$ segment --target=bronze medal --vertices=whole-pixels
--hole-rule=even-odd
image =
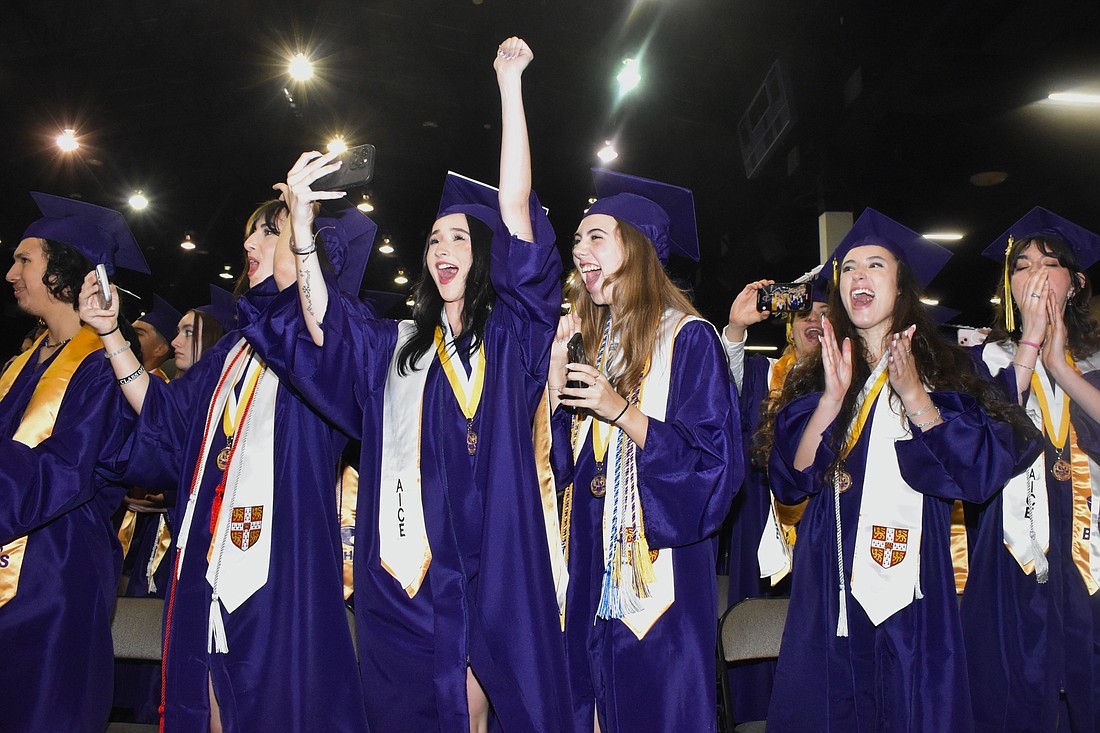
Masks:
[[[603,473],[597,473],[593,478],[590,484],[590,490],[592,495],[596,498],[603,498],[606,493],[606,479]]]
[[[224,447],[218,454],[216,458],[216,463],[219,469],[220,470],[224,471],[228,468],[231,454],[231,443]]]
[[[1060,457],[1055,460],[1052,467],[1051,472],[1055,479],[1061,481],[1066,481],[1070,479],[1071,475],[1071,463]]]
[[[841,493],[845,492],[852,486],[852,480],[851,476],[847,471],[837,468],[836,481],[837,490]]]
[[[473,456],[477,453],[478,437],[477,433],[473,429],[473,420],[469,418],[468,422],[466,439],[468,452],[469,456]]]

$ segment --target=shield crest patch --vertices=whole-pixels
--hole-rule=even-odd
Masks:
[[[906,558],[909,529],[888,527],[873,525],[870,543],[870,553],[875,562],[886,570],[901,563]]]
[[[257,543],[261,533],[263,513],[263,506],[234,507],[231,514],[230,523],[230,539],[233,544],[242,551],[246,551]]]

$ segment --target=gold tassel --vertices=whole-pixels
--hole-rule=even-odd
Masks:
[[[632,550],[632,563],[634,590],[639,598],[650,598],[649,584],[656,581],[656,577],[649,547],[645,532],[644,521],[641,515],[641,505],[638,509],[639,513],[638,521],[639,525],[635,534]]]
[[[835,256],[833,262],[833,279],[834,287],[839,287],[839,277],[838,273],[839,261]]]
[[[1015,242],[1011,234],[1008,239],[1008,244],[1005,251],[1005,258],[1003,288],[1004,292],[1003,299],[1003,304],[1005,315],[1005,324],[1007,333],[1011,335],[1015,330],[1014,305],[1012,296],[1010,278],[1011,278],[1009,256]]]
[[[785,319],[786,323],[786,340],[789,345],[794,345],[794,341],[792,331],[792,326],[794,318],[794,314],[787,314]]]

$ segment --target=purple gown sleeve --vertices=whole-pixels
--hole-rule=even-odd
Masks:
[[[768,470],[769,480],[772,490],[779,502],[786,504],[796,504],[809,496],[816,495],[826,485],[825,476],[826,469],[833,463],[836,453],[829,444],[828,429],[820,443],[813,464],[803,471],[797,470],[794,466],[796,452],[807,424],[818,404],[821,393],[812,393],[796,399],[782,409],[776,417],[773,446],[769,457]]]
[[[498,297],[498,307],[506,314],[512,336],[520,346],[521,354],[529,379],[540,390],[546,379],[550,347],[561,313],[561,293],[560,284],[562,269],[561,258],[555,246],[555,235],[541,206],[534,202],[530,206],[535,242],[530,243],[513,236],[506,242],[494,237],[490,272],[493,285]]]
[[[551,429],[552,441],[550,457],[551,468],[553,472],[556,485],[561,492],[568,484],[573,482],[574,470],[574,462],[571,443],[571,424],[572,416],[561,406],[551,415]]]
[[[76,370],[56,416],[52,434],[33,448],[9,438],[0,442],[0,546],[50,522],[93,498],[105,483],[105,478],[96,471],[97,464],[118,448],[133,426],[133,412],[122,401],[111,370],[97,354],[92,354],[90,364],[84,364]]]
[[[985,345],[981,344],[970,348],[968,352],[974,364],[977,373],[979,377],[998,386],[1009,401],[1015,403],[1017,399],[1017,385],[1015,367],[1011,365],[1002,370],[995,376],[990,373],[989,369],[982,356]],[[1025,392],[1025,400],[1028,393]]]
[[[317,347],[305,326],[297,286],[288,287],[277,295],[263,318],[252,323],[243,330],[245,336],[269,366],[327,420],[354,439],[362,439],[363,406],[371,394],[384,388],[396,338],[396,322],[374,318],[370,308],[339,291],[334,281],[326,278],[329,290],[329,301],[323,325],[324,347]]]
[[[685,325],[676,337],[667,412],[663,421],[650,418],[644,449],[637,452],[638,485],[650,544],[655,547],[674,547],[698,542],[718,531],[728,512],[733,496],[743,477],[744,467],[735,387],[729,375],[725,354],[712,326],[696,320]]]

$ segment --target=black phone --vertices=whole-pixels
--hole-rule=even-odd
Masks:
[[[577,332],[572,336],[567,344],[568,362],[573,363],[588,364],[585,352],[583,338],[581,333]],[[570,380],[566,382],[566,386],[571,389],[582,388],[588,385],[577,380]]]
[[[369,183],[373,179],[376,151],[375,146],[367,144],[349,148],[336,158],[343,163],[339,169],[320,178],[310,185],[314,191],[340,191],[355,188]]]
[[[773,313],[795,313],[809,311],[812,307],[812,285],[807,282],[802,283],[774,283],[763,287],[757,291],[757,311],[769,311]]]

